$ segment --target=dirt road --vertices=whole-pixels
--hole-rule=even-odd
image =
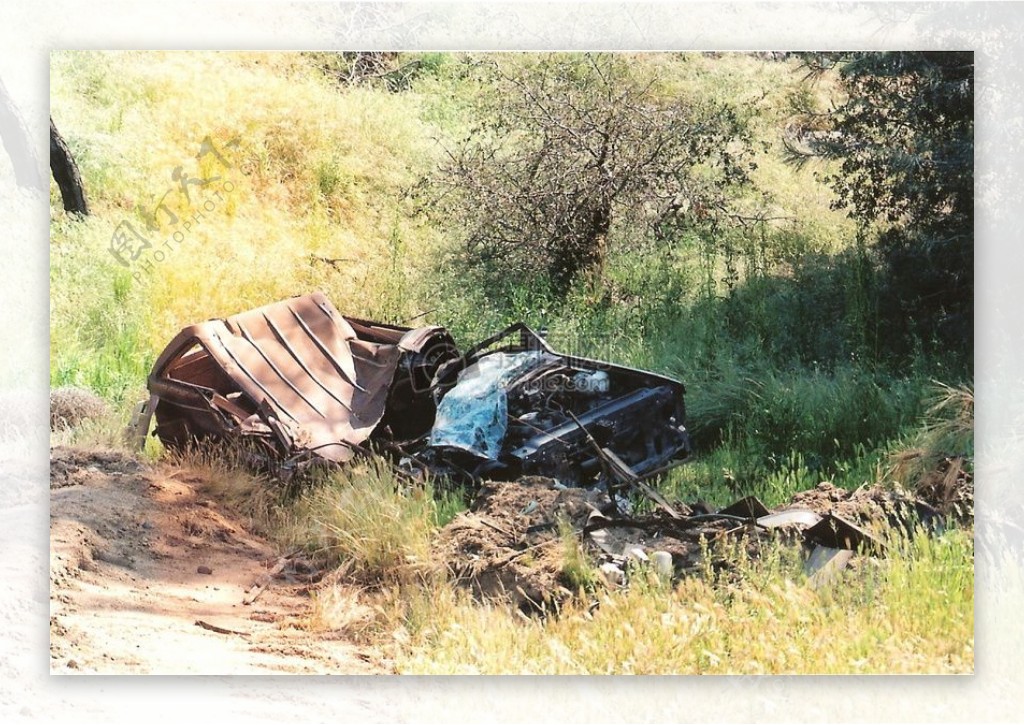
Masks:
[[[192,474],[166,467],[145,465],[121,453],[54,448],[50,455],[50,660],[52,673],[161,674],[371,674],[388,672],[374,655],[331,633],[309,631],[307,625],[311,604],[308,583],[272,579],[254,603],[245,604],[255,582],[266,581],[279,553],[201,493],[201,481]]]

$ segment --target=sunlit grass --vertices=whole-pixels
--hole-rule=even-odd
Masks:
[[[93,213],[87,221],[71,221],[56,208],[52,228],[51,384],[82,384],[109,398],[123,396],[133,380],[140,387],[156,354],[184,326],[321,288],[347,314],[399,321],[422,311],[399,283],[433,248],[437,233],[402,210],[406,194],[435,154],[431,131],[418,120],[418,96],[357,87],[341,95],[297,55],[151,52],[90,53],[64,52],[53,55],[53,114],[78,159]],[[126,220],[153,246],[126,267],[109,254],[112,234]],[[207,137],[225,162],[209,154],[196,159]],[[140,210],[154,214],[160,229],[148,229]],[[182,173],[191,181],[217,178],[208,184],[178,184]],[[155,211],[162,199],[168,211]]]
[[[371,583],[416,581],[430,576],[438,569],[431,556],[430,543],[435,524],[436,508],[430,488],[419,484],[411,485],[397,478],[384,461],[372,460],[331,475],[302,493],[293,513],[299,519],[295,534],[295,541],[343,569],[357,580]]]
[[[76,425],[51,431],[50,446],[67,446],[87,448],[130,450],[131,445],[127,431],[132,411],[126,406],[105,411],[100,415],[84,420]]]
[[[485,673],[578,674],[733,674],[944,673],[973,671],[973,545],[969,536],[954,531],[935,541],[921,534],[905,541],[899,556],[861,565],[828,590],[809,589],[791,555],[781,552],[760,563],[742,565],[738,582],[722,584],[693,578],[671,589],[641,582],[622,592],[604,592],[596,596],[596,606],[586,600],[568,605],[555,617],[525,621],[502,608],[457,604],[447,610],[448,619],[420,638],[398,665],[402,672],[441,674]]]

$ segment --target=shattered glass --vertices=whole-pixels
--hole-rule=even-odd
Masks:
[[[507,428],[508,406],[506,389],[509,383],[539,363],[544,355],[539,350],[512,354],[494,353],[481,358],[478,362],[462,371],[455,386],[444,397],[438,407],[435,422],[430,434],[429,445],[457,448],[487,459],[495,460],[500,452]]]

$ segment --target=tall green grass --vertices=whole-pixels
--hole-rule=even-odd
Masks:
[[[100,219],[92,218],[85,221],[56,221],[50,255],[51,301],[50,369],[51,386],[73,385],[88,388],[117,405],[131,403],[142,394],[156,352],[145,343],[151,316],[144,286],[135,284],[129,271],[120,266],[107,251],[112,230]]]

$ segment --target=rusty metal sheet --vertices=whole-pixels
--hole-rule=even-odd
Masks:
[[[835,549],[845,549],[880,554],[885,551],[885,545],[865,530],[849,521],[833,513],[829,513],[822,517],[821,521],[804,531],[804,537],[809,542]]]
[[[770,510],[755,496],[751,495],[743,498],[718,511],[719,515],[758,519],[770,515]]]
[[[159,356],[148,381],[155,403],[150,406],[157,422],[155,431],[164,443],[175,448],[196,439],[213,438],[249,439],[259,443],[269,457],[319,459],[338,463],[346,461],[381,425],[396,373],[402,360],[433,345],[447,350],[438,363],[456,355],[450,336],[440,327],[411,329],[343,317],[321,292],[275,303],[223,319],[211,320],[184,328]],[[427,430],[432,422],[431,410],[426,410],[419,427]]]

